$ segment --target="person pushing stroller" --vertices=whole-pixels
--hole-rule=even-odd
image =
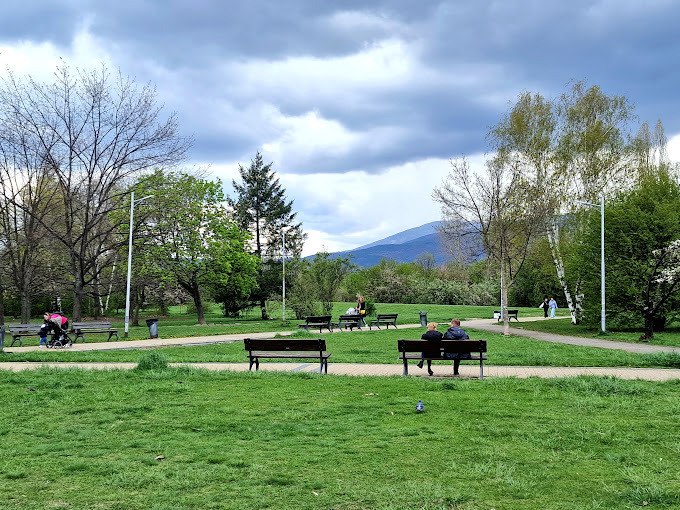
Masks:
[[[45,346],[48,347],[62,347],[71,343],[67,332],[69,324],[68,318],[57,313],[45,312],[43,315],[44,323],[39,332],[40,340],[39,347]],[[47,335],[51,333],[52,334],[52,338],[48,344]]]

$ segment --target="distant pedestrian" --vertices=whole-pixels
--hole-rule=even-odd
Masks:
[[[555,313],[557,308],[558,308],[556,301],[551,297],[549,301],[548,305],[550,312],[550,317],[551,319],[555,317]]]
[[[45,312],[43,315],[44,323],[41,327],[39,333],[40,338],[39,347],[48,346],[47,338],[47,334],[54,331],[59,332],[62,330],[67,330],[69,325],[68,319],[58,313]]]
[[[549,304],[549,299],[546,295],[543,302],[539,305],[539,308],[542,308],[544,313],[544,319],[548,318]]]

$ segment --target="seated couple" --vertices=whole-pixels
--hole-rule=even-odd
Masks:
[[[437,330],[437,324],[433,322],[428,323],[426,332],[422,335],[421,339],[427,340],[436,347],[442,339],[459,340],[466,340],[470,338],[462,328],[460,328],[460,319],[452,319],[450,326],[447,331],[443,334]],[[454,361],[454,375],[459,375],[459,367],[461,359],[471,359],[470,353],[457,354],[453,353],[450,355]],[[431,360],[427,360],[428,371],[429,375],[433,375],[431,368]],[[422,369],[424,360],[419,362],[417,366]],[[422,353],[424,358],[427,353]]]

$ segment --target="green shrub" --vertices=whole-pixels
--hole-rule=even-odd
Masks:
[[[136,366],[137,370],[143,370],[147,371],[154,370],[164,370],[168,368],[168,361],[165,355],[156,350],[151,350],[140,357],[137,367]]]

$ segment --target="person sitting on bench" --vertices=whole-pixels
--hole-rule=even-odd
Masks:
[[[441,332],[437,331],[437,325],[434,321],[427,324],[427,330],[421,337],[422,340],[426,340],[433,344],[437,347],[443,336]],[[433,373],[431,367],[431,360],[427,360],[428,373],[432,377]],[[423,360],[422,360],[417,364],[418,368],[423,368]],[[425,353],[422,353],[423,357],[425,357]]]
[[[460,320],[454,318],[451,322],[450,327],[444,334],[443,338],[453,340],[468,340],[469,337],[465,331],[460,326]],[[451,353],[446,356],[451,357],[454,361],[454,375],[459,375],[459,367],[461,359],[471,359],[471,353]]]

